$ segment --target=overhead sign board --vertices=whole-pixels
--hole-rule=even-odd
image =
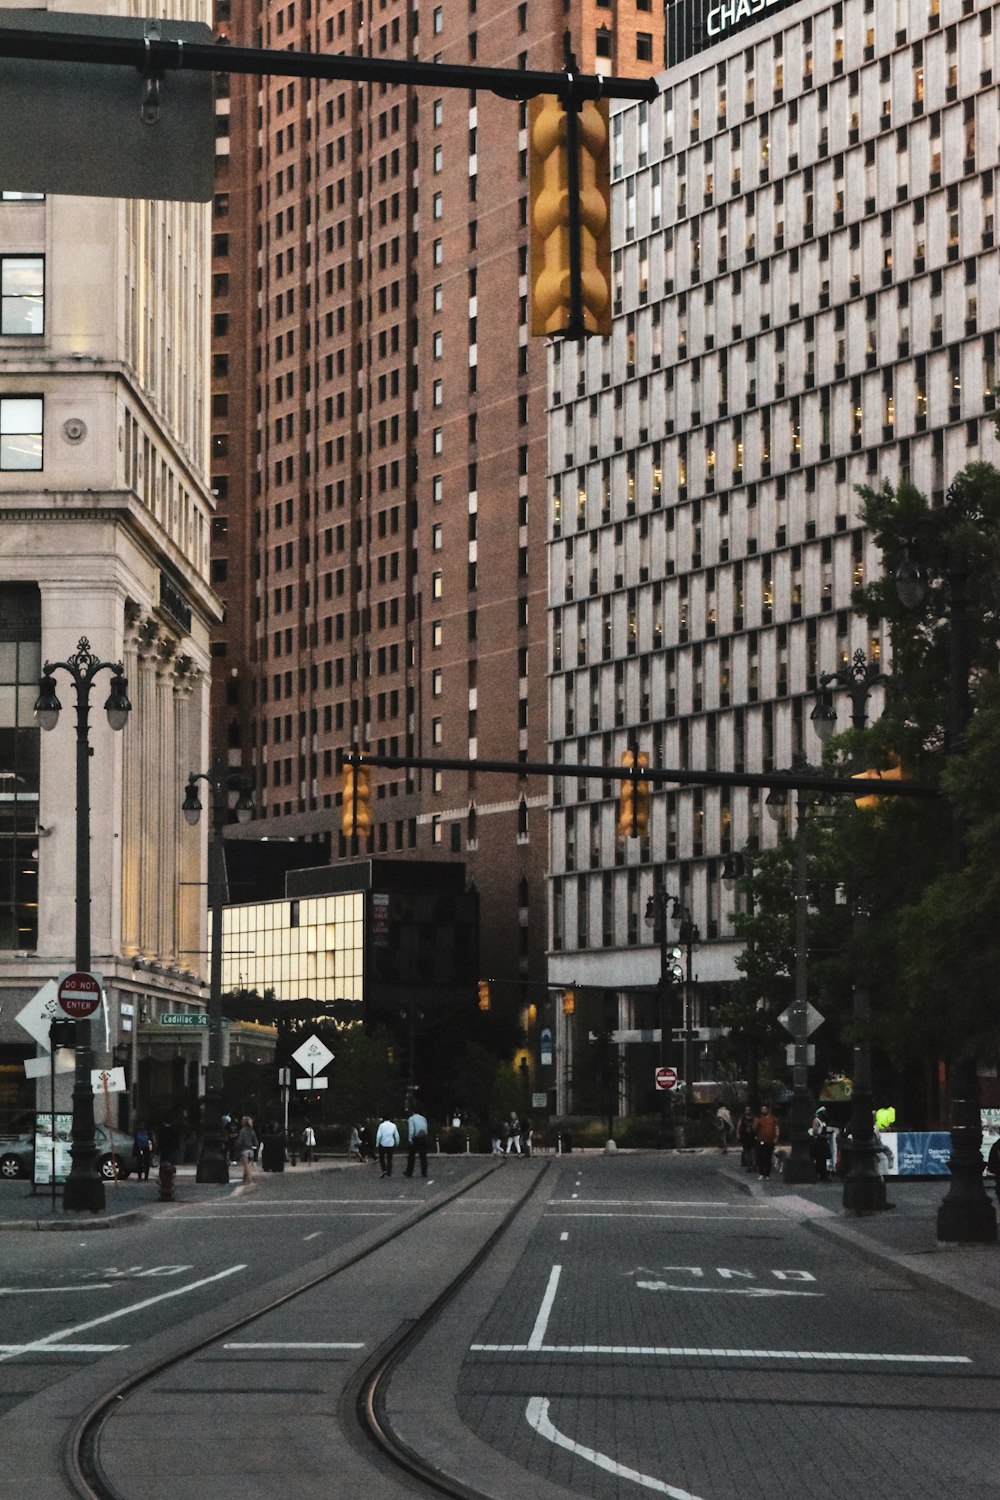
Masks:
[[[667,68],[673,67],[710,47],[725,41],[791,4],[794,0],[675,0],[667,9]]]
[[[209,201],[214,191],[215,123],[212,74],[171,69],[160,82],[155,118],[145,120],[146,84],[137,70],[121,65],[5,56],[0,38],[0,190],[132,198]],[[0,28],[106,38],[121,37],[143,40],[151,23],[159,40],[211,45],[214,33],[206,23],[161,20],[153,23],[125,16],[66,13],[41,9],[1,9]]]

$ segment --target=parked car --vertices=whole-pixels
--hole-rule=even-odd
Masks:
[[[132,1137],[124,1132],[101,1125],[95,1125],[95,1142],[98,1170],[104,1180],[127,1179],[132,1169]],[[16,1137],[0,1140],[0,1181],[33,1177],[35,1141],[34,1134],[21,1134]]]

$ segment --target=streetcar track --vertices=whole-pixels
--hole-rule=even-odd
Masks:
[[[485,1173],[460,1187],[446,1199],[427,1203],[423,1211],[392,1228],[374,1244],[368,1244],[342,1261],[250,1311],[235,1316],[226,1324],[149,1364],[106,1391],[78,1418],[65,1448],[64,1469],[67,1478],[82,1500],[129,1500],[106,1475],[99,1455],[104,1428],[123,1403],[168,1370],[175,1369],[244,1328],[356,1266],[433,1215],[445,1212],[490,1174]],[[533,1176],[486,1241],[420,1316],[409,1321],[371,1356],[349,1386],[337,1410],[359,1422],[365,1436],[382,1456],[440,1494],[460,1500],[475,1500],[476,1492],[444,1477],[394,1437],[384,1413],[384,1391],[394,1367],[485,1259],[547,1174],[548,1162]]]

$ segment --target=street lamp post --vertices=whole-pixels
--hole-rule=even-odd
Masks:
[[[45,662],[35,709],[36,720],[43,730],[52,730],[57,724],[61,706],[57,696],[54,672],[67,671],[74,685],[76,704],[76,882],[75,967],[78,972],[89,972],[91,963],[91,869],[90,858],[89,715],[91,687],[97,674],[105,669],[112,674],[108,699],[104,705],[110,727],[117,732],[125,727],[131,707],[122,663],[103,663],[91,651],[87,637],[80,637],[76,653],[63,662]],[[106,1206],[104,1183],[95,1170],[95,1119],[91,1075],[93,1064],[90,1017],[75,1022],[75,1061],[70,1174],[64,1186],[63,1205],[65,1211],[102,1212]]]
[[[223,912],[226,895],[226,880],[223,833],[230,809],[230,792],[238,792],[235,810],[238,822],[246,822],[252,817],[254,808],[250,781],[240,773],[230,770],[217,759],[208,773],[190,773],[181,810],[187,823],[193,827],[199,820],[202,809],[197,790],[198,781],[204,781],[211,791],[212,819],[208,849],[208,899],[212,922],[210,954],[208,1027],[208,1065],[202,1109],[201,1141],[196,1176],[198,1183],[228,1184],[228,1164],[222,1121],[223,1068],[222,992]]]
[[[937,1213],[937,1239],[949,1242],[996,1243],[998,1222],[983,1183],[981,1110],[976,1058],[967,1056],[953,1061],[949,1070],[951,1145],[949,1190]],[[974,519],[962,510],[963,484],[958,480],[948,488],[943,509],[930,512],[928,525],[944,541],[944,581],[950,600],[949,641],[949,692],[946,750],[950,756],[962,751],[971,713],[969,682],[971,663],[969,632],[969,557],[958,533]],[[895,576],[897,593],[904,607],[918,608],[927,594],[927,576],[920,564],[908,551]],[[965,829],[961,812],[952,806],[952,868],[959,871],[965,864]]]
[[[867,985],[854,979],[852,1005],[856,1036],[854,1045],[850,1132],[851,1136],[850,1168],[844,1182],[842,1203],[845,1209],[856,1213],[877,1212],[886,1210],[886,1184],[876,1168],[880,1147],[874,1131],[874,1103],[871,1084],[870,1005]],[[836,671],[822,674],[819,680],[824,695],[810,716],[822,740],[827,740],[835,727],[836,716],[830,701],[829,688],[834,684],[846,690],[850,696],[852,728],[858,732],[867,726],[867,704],[872,688],[888,681],[877,663],[869,661],[861,649],[854,652],[851,664]],[[868,909],[862,896],[855,900],[852,917],[856,946],[864,931],[868,920]],[[855,756],[854,773],[863,769]]]
[[[664,885],[658,885],[648,899],[643,922],[653,933],[659,945],[658,1003],[660,1027],[660,1066],[666,1066],[670,1055],[671,1028],[669,1010],[670,991],[683,979],[683,971],[679,964],[681,953],[679,948],[669,948],[667,933],[668,903],[675,917],[680,908],[679,898],[670,894]],[[661,1099],[660,1140],[662,1148],[673,1149],[676,1143],[672,1090],[663,1090]]]
[[[807,831],[808,809],[816,794],[796,788],[796,803],[794,901],[794,997],[791,1012],[793,1044],[793,1094],[791,1110],[791,1150],[782,1172],[785,1182],[801,1184],[816,1181],[816,1169],[809,1146],[809,1126],[812,1110],[808,1086],[809,1055],[808,950],[808,870]],[[765,798],[765,806],[772,817],[779,819],[787,803],[787,788],[776,783]],[[803,764],[796,768],[805,771],[813,769]]]

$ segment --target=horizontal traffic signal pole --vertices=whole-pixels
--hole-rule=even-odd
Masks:
[[[861,789],[855,779],[829,777],[796,769],[768,773],[738,772],[562,763],[383,755],[366,751],[343,751],[341,765],[366,765],[394,769],[453,770],[512,774],[517,777],[544,776],[610,780],[644,780],[658,785],[733,786],[767,789],[784,788],[851,796],[938,798],[941,794],[939,788],[929,783],[904,780],[890,780],[867,784]]]
[[[136,69],[144,76],[163,78],[168,72],[184,70],[219,73],[314,78],[319,80],[485,90],[511,100],[526,100],[542,94],[554,94],[563,99],[577,101],[610,98],[652,101],[660,91],[656,80],[586,75],[569,68],[561,72],[508,69],[363,57],[358,55],[236,47],[221,43],[204,44],[151,38],[107,37],[1,27],[0,32],[0,57],[124,66]]]

